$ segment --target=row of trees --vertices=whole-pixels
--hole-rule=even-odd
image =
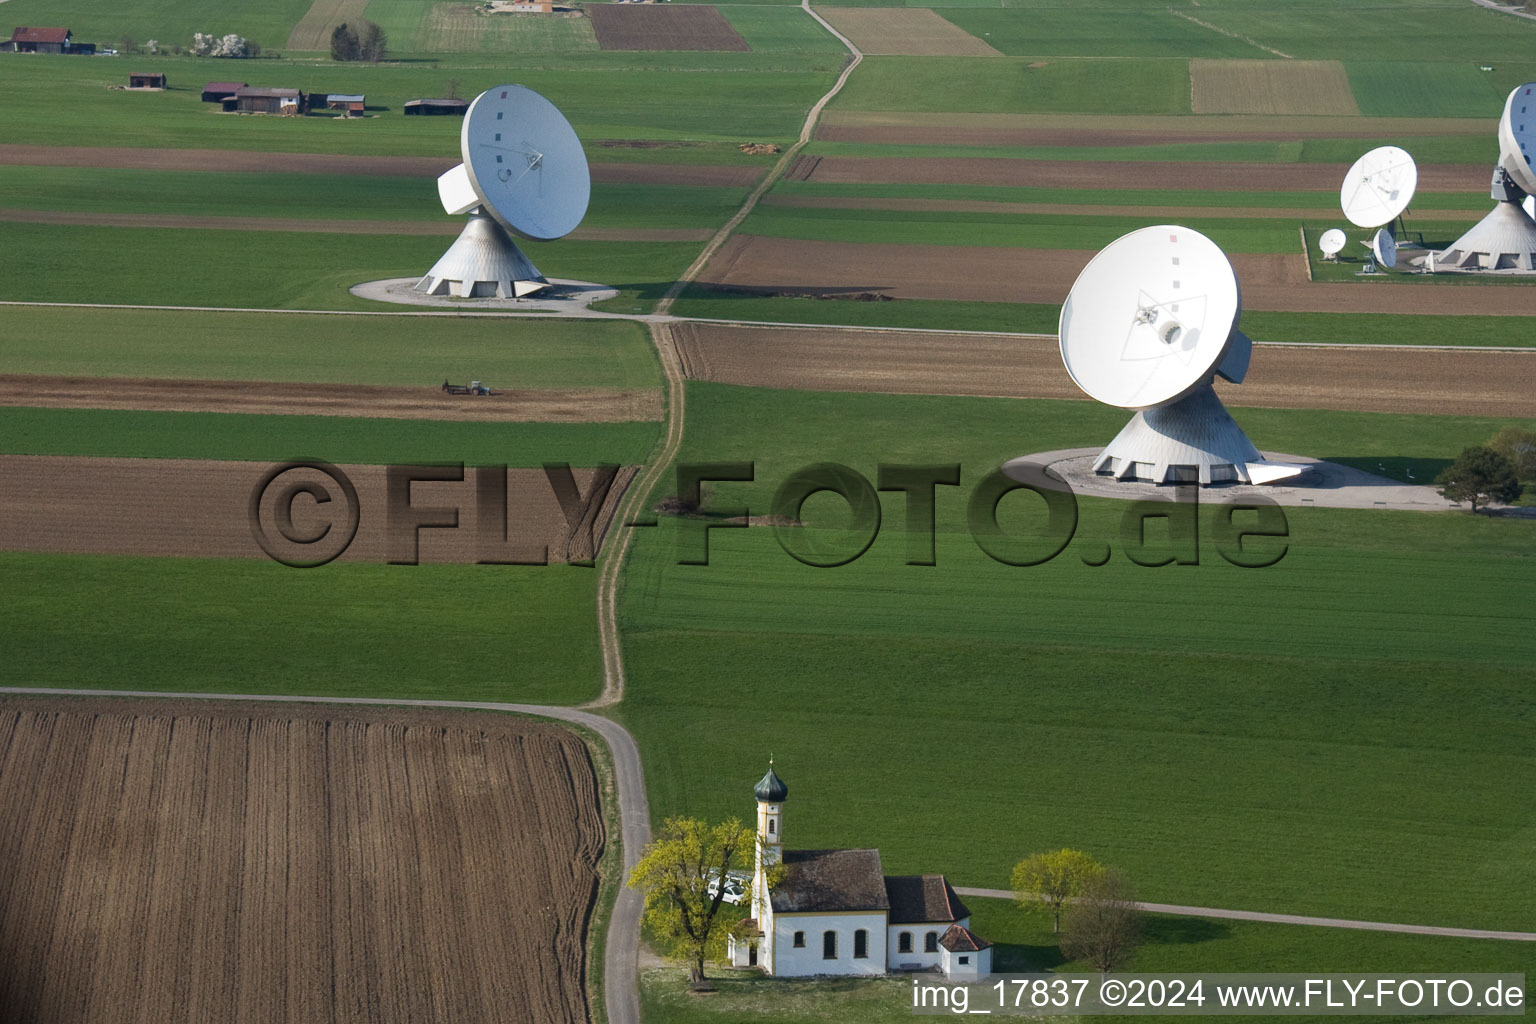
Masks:
[[[355,25],[343,23],[333,29],[330,42],[331,59],[338,61],[349,61],[378,62],[384,58],[387,46],[386,34],[378,24],[364,18]]]
[[[1536,431],[1517,427],[1508,427],[1495,434],[1485,445],[1466,448],[1434,481],[1441,494],[1450,501],[1470,503],[1472,514],[1492,503],[1512,504],[1520,499],[1524,489],[1523,481],[1536,480]]]

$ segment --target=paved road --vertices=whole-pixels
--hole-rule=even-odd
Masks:
[[[1140,902],[1134,905],[1145,911],[1173,915],[1387,932],[1463,938],[1521,941],[1536,941],[1536,933],[1414,925],[1200,907],[1156,903]],[[956,887],[955,891],[961,895],[1012,900],[1015,894],[1007,890],[966,887]]]
[[[601,735],[613,755],[623,857],[623,876],[608,930],[605,949],[604,996],[610,1024],[639,1024],[637,955],[643,900],[639,892],[622,884],[650,837],[650,818],[639,751],[631,735],[621,725],[609,719],[574,708],[513,703],[443,700],[264,695],[20,687],[0,687],[0,692],[51,695],[326,704],[433,707],[510,712],[547,717],[582,725]]]

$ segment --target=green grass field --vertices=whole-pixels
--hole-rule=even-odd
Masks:
[[[583,139],[676,139],[727,142],[788,141],[797,136],[806,109],[826,90],[842,60],[836,54],[544,53],[529,61],[496,55],[373,65],[265,58],[245,61],[164,57],[149,62],[168,75],[172,90],[156,94],[112,90],[146,59],[0,54],[0,85],[9,97],[6,142],[111,146],[450,156],[458,152],[459,119],[402,116],[403,102],[414,97],[445,95],[453,79],[464,97],[510,79],[543,93],[562,109]],[[222,115],[200,101],[202,83],[232,77],[254,84],[297,87],[305,91],[364,93],[380,116],[349,121],[320,117],[292,118]]]
[[[1482,9],[1470,3],[1430,5],[1340,3],[1316,5],[1288,5],[1282,10],[1251,3],[1231,3],[1201,8],[1198,17],[1221,29],[1238,33],[1297,58],[1352,60],[1371,53],[1401,61],[1407,74],[1421,52],[1432,61],[1503,62],[1529,62],[1536,39],[1536,22]]]
[[[740,225],[742,234],[838,242],[947,245],[1095,250],[1146,224],[1146,218],[1063,214],[1009,214],[950,211],[909,211],[761,206]],[[1277,220],[1185,218],[1180,223],[1202,232],[1230,253],[1273,253],[1294,252],[1298,243],[1295,222]]]
[[[77,42],[94,42],[101,48],[118,48],[126,36],[141,45],[155,38],[168,50],[174,45],[190,46],[195,32],[218,35],[236,33],[259,43],[267,50],[282,50],[290,31],[309,8],[311,0],[231,0],[214,8],[197,0],[142,0],[129,4],[105,2],[101,0],[9,0],[5,15],[9,25],[68,26]]]
[[[661,429],[658,422],[583,423],[493,423],[316,416],[102,410],[53,409],[0,406],[0,454],[193,459],[280,462],[295,458],[318,458],[334,464],[418,464],[439,462],[484,465],[536,466],[552,461],[588,467],[603,462],[636,465],[647,457]]]
[[[350,384],[430,387],[442,376],[484,379],[499,388],[659,387],[660,373],[651,344],[638,324],[610,321],[515,320],[500,318],[328,316],[40,307],[14,307],[6,310],[7,346],[0,353],[0,373],[192,379],[335,382],[340,389]]]
[[[754,52],[847,55],[846,47],[811,17],[795,6],[776,6],[755,3],[750,5],[721,5],[721,12],[734,29],[743,37]]]
[[[1221,161],[1255,163],[1339,163],[1347,165],[1379,143],[1379,139],[1320,139],[1277,141],[1225,141],[1215,138],[1204,142],[1101,146],[1039,146],[997,147],[892,145],[828,142],[816,142],[811,151],[826,155],[897,157],[910,156],[987,157],[1046,160],[1153,161],[1185,162],[1198,161]],[[1426,163],[1479,163],[1485,158],[1496,161],[1496,152],[1490,156],[1490,139],[1465,135],[1419,136],[1407,141],[1417,158]],[[1319,202],[1327,203],[1330,197],[1320,193],[1311,193]]]
[[[214,217],[247,217],[324,220],[433,221],[457,231],[458,219],[443,214],[433,179],[422,177],[315,174],[217,173],[11,165],[0,165],[0,184],[7,208]],[[722,187],[653,185],[601,182],[592,190],[591,203],[582,224],[589,228],[715,228],[738,209],[748,190]],[[627,151],[607,147],[596,152],[605,157]],[[654,150],[631,151],[653,156]]]
[[[7,636],[7,685],[279,694],[319,694],[571,703],[592,698],[600,687],[601,668],[594,618],[594,571],[572,566],[387,565],[341,562],[303,571],[266,561],[0,553],[0,565],[9,597],[0,607],[0,635]]]
[[[1184,60],[1054,60],[1039,68],[1031,68],[1028,60],[1009,58],[905,57],[867,57],[831,105],[831,109],[938,112],[1011,113],[1051,112],[1069,113],[1181,114],[1190,111],[1188,66]]]
[[[1125,970],[1138,973],[1253,972],[1527,972],[1528,956],[1519,944],[1197,919],[1153,914],[1144,916],[1143,943]],[[687,994],[681,969],[649,970],[642,978],[643,1004],[648,1020],[664,1020],[672,1024],[724,1024],[750,1020],[786,1021],[858,1020],[861,1024],[901,1024],[913,1019],[910,976],[873,979],[780,979],[717,967],[709,975],[719,994],[703,998]],[[993,961],[996,972],[1052,971],[1072,975],[1092,972],[1081,963],[1065,962],[1045,920],[1024,914],[1010,901],[963,897],[972,914],[972,930],[994,942]],[[1081,1018],[1064,1016],[1051,1019],[1120,1022],[1137,1018],[1101,1016]],[[928,986],[943,980],[931,975],[918,975],[916,980]],[[1383,1016],[1383,1020],[1399,1022],[1423,1018]],[[980,1008],[977,994],[969,1006]]]
[[[0,250],[0,300],[303,309],[402,309],[396,305],[371,302],[351,295],[348,289],[359,282],[424,275],[451,242],[450,236],[362,235],[297,232],[115,228],[10,223],[2,226],[8,244]],[[700,247],[697,243],[560,241],[527,244],[524,251],[544,273],[554,277],[600,282],[619,288],[626,312],[649,307],[693,259]],[[126,252],[153,252],[154,260],[123,260]],[[169,273],[166,267],[196,267],[196,273]]]
[[[1021,10],[963,6],[944,7],[942,14],[948,20],[1007,55],[1037,57],[1211,57],[1262,58],[1265,52],[1248,42],[1208,29],[1167,9],[1145,8],[1098,9],[1064,5]]]
[[[791,560],[767,530],[713,530],[710,567],[676,565],[675,522],[639,536],[620,605],[631,682],[620,712],[645,749],[653,814],[740,815],[747,784],[770,747],[792,789],[788,841],[797,846],[878,845],[891,872],[944,870],[961,883],[1004,885],[1009,864],[1034,848],[1083,847],[1131,871],[1148,899],[1432,923],[1518,927],[1530,921],[1506,896],[1530,886],[1530,794],[1518,783],[1533,767],[1520,723],[1531,714],[1531,641],[1522,610],[1536,594],[1529,563],[1536,524],[1447,515],[1289,509],[1290,552],[1271,569],[1235,569],[1216,556],[1207,524],[1200,566],[1146,570],[1118,555],[1102,569],[1081,562],[1119,542],[1120,504],[1083,499],[1077,538],[1061,559],[1033,568],[1009,568],[986,559],[957,527],[968,488],[940,488],[938,566],[906,567],[899,498],[887,504],[886,533],[862,559],[840,569],[815,570]],[[961,462],[967,482],[1011,455],[1096,442],[1120,428],[1124,414],[1088,403],[802,394],[691,384],[682,462],[755,459],[759,484],[712,484],[711,502],[766,510],[771,492],[793,469],[818,461],[844,462],[873,477],[876,462]],[[1499,421],[1243,409],[1238,419],[1262,447],[1346,460],[1443,460],[1492,434]],[[840,541],[826,497],[806,507],[814,542]],[[756,746],[720,722],[760,722]],[[719,780],[744,778],[739,792]]]

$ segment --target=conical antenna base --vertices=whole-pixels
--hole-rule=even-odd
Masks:
[[[1195,483],[1206,485],[1225,482],[1264,483],[1298,474],[1302,468],[1266,462],[1246,434],[1228,412],[1208,382],[1185,397],[1170,404],[1139,411],[1094,461],[1094,472],[1124,480],[1136,480],[1162,484]]]
[[[492,297],[520,298],[548,287],[548,282],[522,252],[499,224],[477,208],[469,212],[469,219],[460,236],[417,284],[415,290],[432,295],[449,295],[460,298]]]
[[[1434,255],[1432,267],[1436,270],[1495,270],[1521,274],[1536,274],[1536,222],[1514,201],[1499,201],[1491,212],[1445,250]]]

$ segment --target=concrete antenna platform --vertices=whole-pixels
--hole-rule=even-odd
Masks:
[[[1526,275],[1536,274],[1536,222],[1522,205],[1536,190],[1536,170],[1531,163],[1532,150],[1536,148],[1536,83],[1525,83],[1509,93],[1497,129],[1500,146],[1500,162],[1494,169],[1490,192],[1495,205],[1492,211],[1445,250],[1425,256],[1420,265],[1429,272],[1475,272]]]
[[[502,298],[520,298],[545,289],[549,283],[500,225],[477,207],[470,212],[468,221],[458,238],[414,288],[428,295],[450,295],[460,298],[497,297]]]

